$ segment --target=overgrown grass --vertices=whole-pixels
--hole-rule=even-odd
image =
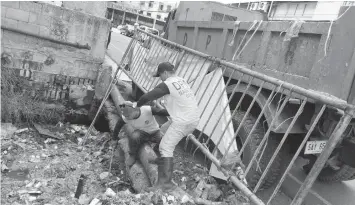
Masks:
[[[34,90],[33,86],[29,84],[27,80],[22,77],[15,74],[15,70],[7,68],[4,66],[2,66],[1,71],[1,122],[10,122],[14,124],[17,124],[25,122],[31,123],[32,122],[55,123],[64,119],[65,107],[52,104],[46,103],[41,95],[45,90]]]

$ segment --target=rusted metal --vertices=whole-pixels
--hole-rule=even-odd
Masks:
[[[36,34],[29,32],[24,31],[19,29],[11,28],[9,28],[5,26],[1,26],[1,29],[17,33],[30,36],[33,37],[38,38],[49,41],[55,43],[63,45],[65,45],[73,47],[80,49],[84,49],[89,50],[92,48],[88,45],[90,44],[86,44],[72,43],[68,42],[59,40],[52,38]]]

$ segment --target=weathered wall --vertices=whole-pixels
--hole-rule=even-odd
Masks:
[[[106,13],[107,7],[107,1],[63,1],[63,7],[66,8],[85,13],[100,17],[104,18]]]
[[[4,67],[16,69],[21,76],[26,76],[31,82],[47,83],[47,85],[56,91],[55,98],[61,98],[68,95],[70,84],[90,84],[94,86],[98,71],[104,59],[109,29],[109,20],[97,17],[77,11],[72,10],[44,3],[24,2],[1,2],[1,33],[2,39],[1,44],[2,56],[11,59]],[[58,40],[64,43],[70,43],[90,46],[90,49],[80,49],[74,46],[69,45],[65,45],[41,38],[42,37]],[[19,30],[31,34],[40,35],[41,37],[35,37],[8,30],[7,28]]]
[[[264,20],[265,16],[259,12],[252,11],[240,8],[230,7],[217,2],[189,1],[181,1],[178,7],[176,14],[176,21],[211,21],[212,12],[216,12],[236,17],[239,18],[236,20],[243,21]]]
[[[241,22],[235,36],[233,34],[234,22],[181,21],[172,21],[169,27],[169,40],[173,41],[186,46],[210,55],[220,57],[237,64],[241,64],[256,71],[305,88],[321,92],[327,93],[352,103],[355,101],[355,79],[355,68],[354,64],[355,54],[355,38],[351,37],[355,32],[355,25],[353,22],[355,15],[355,8],[342,7],[343,11],[347,11],[340,19],[333,23],[330,34],[328,39],[329,22],[304,22],[300,28],[298,36],[289,39],[285,38],[285,34],[291,31],[292,22],[282,21],[266,21],[262,23],[253,36],[255,28],[246,33],[253,22]],[[233,59],[237,49],[243,48],[247,41],[248,43],[241,54],[237,58]],[[261,82],[255,81],[254,84],[258,85]]]

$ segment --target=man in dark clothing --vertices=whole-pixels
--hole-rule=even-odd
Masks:
[[[127,164],[130,167],[135,163],[140,145],[148,141],[159,144],[162,137],[162,133],[160,132],[159,125],[153,115],[165,116],[169,116],[168,112],[164,109],[160,109],[156,107],[150,106],[135,107],[134,103],[127,101],[120,106],[123,115],[119,119],[114,129],[113,136],[114,140],[118,140],[118,135],[122,127],[126,124],[126,129],[129,141],[129,153],[130,155]]]

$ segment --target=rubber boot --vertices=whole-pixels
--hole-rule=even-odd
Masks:
[[[158,190],[158,189],[162,189],[164,191],[169,191],[177,187],[176,186],[172,181],[173,171],[173,158],[171,157],[161,157],[157,159],[158,169],[158,179],[156,184],[152,187],[147,188],[146,192],[147,191],[150,192],[154,192]]]

